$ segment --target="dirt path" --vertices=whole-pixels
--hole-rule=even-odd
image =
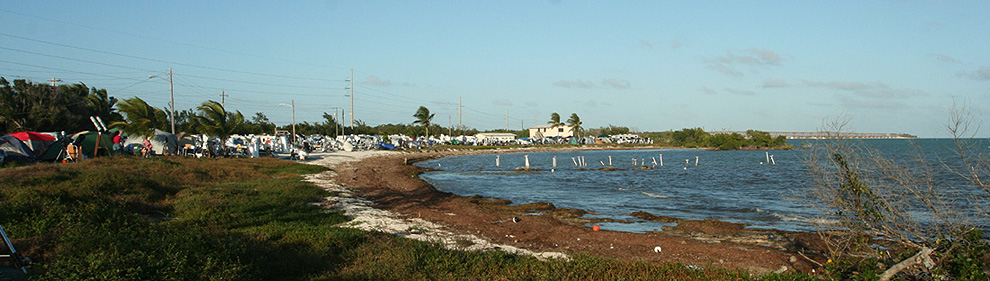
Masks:
[[[581,210],[559,209],[548,203],[541,203],[512,206],[505,200],[458,196],[437,191],[416,176],[425,169],[410,164],[418,160],[482,152],[442,151],[422,153],[387,153],[377,152],[331,153],[312,163],[329,167],[333,171],[311,176],[310,180],[336,194],[328,198],[326,205],[344,210],[355,219],[348,226],[375,231],[381,231],[420,240],[439,242],[451,248],[474,250],[499,249],[514,253],[533,255],[542,258],[557,257],[585,253],[622,259],[682,263],[689,266],[743,269],[755,274],[796,270],[810,272],[814,267],[807,259],[795,253],[781,250],[798,248],[794,244],[807,244],[810,234],[746,230],[740,225],[717,221],[685,221],[642,214],[644,218],[677,221],[679,226],[659,232],[644,234],[610,231],[595,231],[586,225],[589,221],[579,218],[585,213]]]

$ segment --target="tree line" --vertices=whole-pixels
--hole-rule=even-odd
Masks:
[[[154,107],[138,97],[120,100],[109,95],[106,89],[91,88],[82,83],[57,85],[35,83],[21,79],[10,81],[0,77],[0,132],[33,131],[51,132],[56,131],[75,132],[95,129],[88,117],[98,115],[109,127],[118,128],[129,134],[150,135],[156,129],[167,131],[171,129],[169,110]],[[206,133],[224,138],[233,134],[272,134],[277,129],[292,132],[292,125],[277,126],[261,111],[246,119],[240,111],[229,112],[217,101],[207,101],[198,107],[177,111],[174,122],[177,132]],[[432,122],[433,116],[426,107],[421,106],[413,115],[413,121],[408,124],[401,123],[370,126],[357,119],[353,127],[345,125],[331,114],[323,113],[323,120],[311,123],[307,121],[295,124],[296,133],[304,135],[315,134],[333,136],[341,134],[392,135],[400,134],[411,136],[436,135],[474,135],[481,131],[471,128],[445,128]],[[712,135],[700,128],[686,128],[678,131],[639,133],[643,137],[653,138],[656,144],[681,147],[711,147],[719,149],[776,148],[786,146],[786,139],[781,136],[775,138],[766,132],[750,130],[743,135],[737,133]],[[610,125],[593,129],[585,129],[579,116],[573,112],[565,122],[558,113],[554,112],[547,123],[553,126],[569,125],[577,136],[586,135],[593,136],[627,134],[633,132],[627,127]],[[513,133],[520,137],[528,137],[528,130],[492,130],[488,131]]]

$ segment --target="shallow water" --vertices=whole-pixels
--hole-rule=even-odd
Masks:
[[[663,149],[659,150],[617,150],[511,153],[452,157],[421,162],[416,165],[442,170],[423,173],[421,177],[439,190],[467,196],[479,195],[510,200],[515,204],[549,201],[558,207],[581,209],[600,214],[588,217],[603,217],[637,222],[601,224],[604,229],[634,232],[657,230],[668,223],[648,222],[628,215],[637,211],[684,219],[714,219],[748,224],[750,228],[766,228],[793,231],[814,231],[812,222],[829,223],[818,211],[802,202],[802,189],[807,188],[811,179],[803,161],[805,150],[739,151],[714,151],[690,149]],[[880,140],[865,142],[889,155],[903,157],[909,154],[913,143],[946,154],[945,140],[931,141]],[[540,171],[516,172],[512,169],[525,166],[526,155],[531,167]],[[611,155],[611,165],[621,171],[598,171],[604,166],[608,166]],[[631,170],[642,165],[654,167],[654,159],[658,163],[653,170]],[[574,166],[581,156],[586,160],[588,167]],[[773,156],[772,162],[767,161],[768,154]],[[552,165],[556,156],[557,166]]]

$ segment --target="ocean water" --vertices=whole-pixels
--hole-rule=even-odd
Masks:
[[[835,222],[803,201],[809,198],[806,192],[812,180],[804,162],[808,150],[714,151],[694,149],[661,149],[657,150],[613,150],[509,153],[452,157],[421,162],[416,165],[440,170],[423,173],[421,177],[439,190],[465,196],[477,195],[511,200],[515,204],[538,202],[551,202],[559,208],[574,208],[596,213],[588,217],[602,217],[635,222],[601,224],[604,229],[632,232],[659,230],[665,223],[643,221],[628,214],[638,211],[683,219],[713,219],[748,224],[750,228],[761,228],[794,231],[813,231],[815,223],[830,224]],[[868,140],[861,143],[892,158],[904,160],[915,155],[916,148],[921,148],[929,162],[940,163],[951,158],[952,140]],[[525,166],[527,156],[533,172],[517,172],[512,169]],[[609,165],[610,156],[611,165],[621,171],[602,171],[596,170]],[[580,158],[586,159],[587,167],[574,166]],[[631,170],[644,165],[653,170]],[[952,175],[938,175],[946,180],[953,179]],[[801,141],[791,141],[796,147],[803,145]],[[984,140],[976,146],[988,148]],[[804,141],[813,146],[816,141]]]

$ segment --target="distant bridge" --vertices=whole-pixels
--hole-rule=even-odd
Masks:
[[[917,136],[899,133],[869,133],[847,132],[767,132],[773,137],[784,136],[788,139],[831,139],[840,138],[863,139],[908,139],[917,138]],[[736,133],[746,136],[746,131],[712,131],[711,134],[729,134]]]

